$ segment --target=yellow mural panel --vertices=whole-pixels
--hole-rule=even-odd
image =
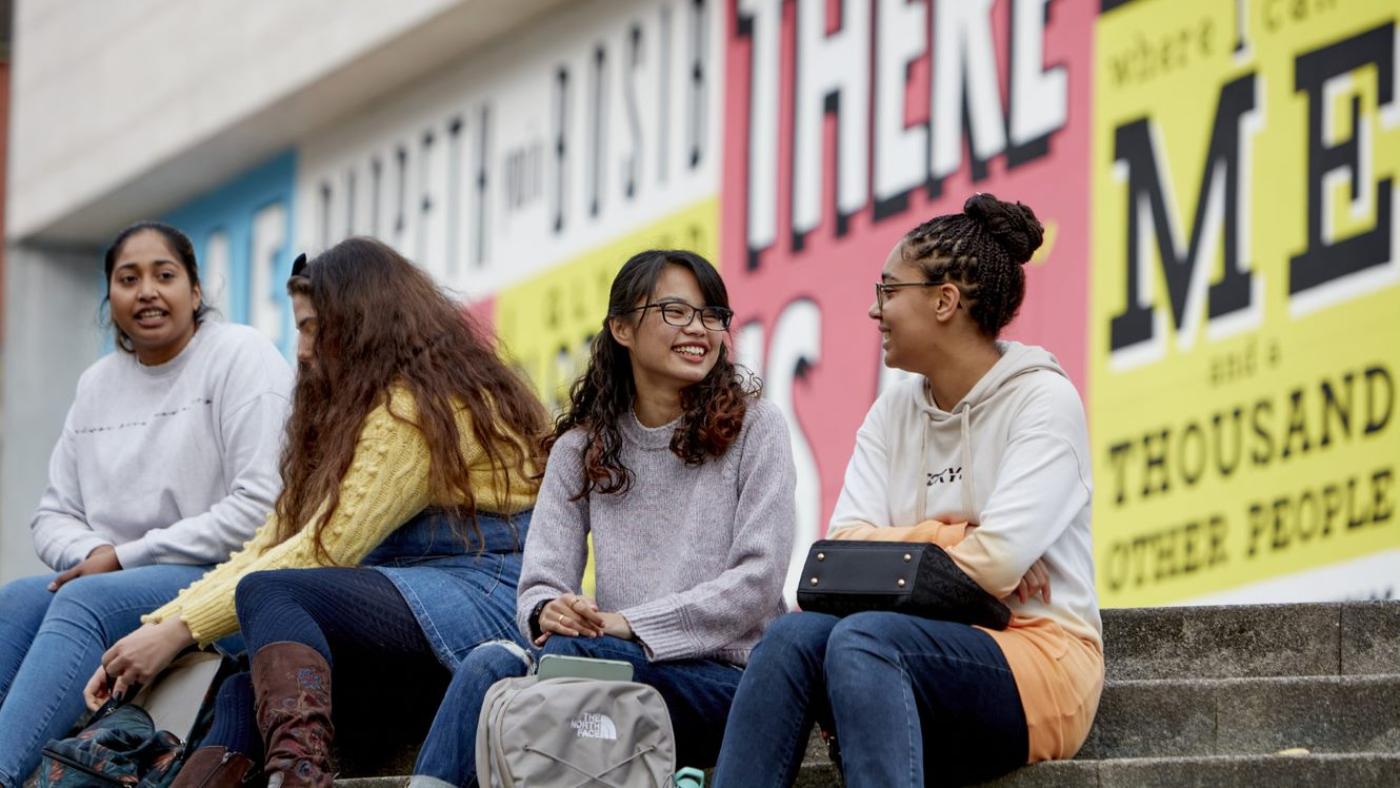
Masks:
[[[1400,211],[1391,189],[1400,167],[1400,103],[1395,95],[1397,2],[1300,2],[1138,1],[1104,13],[1096,29],[1093,160],[1094,238],[1091,290],[1090,410],[1095,476],[1095,548],[1101,598],[1105,606],[1149,605],[1197,599],[1400,548],[1396,468],[1400,455],[1400,414],[1396,408],[1396,374],[1400,367]]]

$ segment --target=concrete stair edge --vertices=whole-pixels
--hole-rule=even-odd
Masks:
[[[1078,759],[1120,759],[1143,757],[1241,755],[1272,752],[1293,747],[1305,747],[1315,752],[1400,752],[1400,674],[1356,676],[1268,677],[1238,679],[1152,680],[1110,682],[1105,689],[1094,725]]]
[[[1103,611],[1108,679],[1096,724],[1078,759],[1022,769],[1011,776],[1056,770],[1106,769],[1108,777],[1158,762],[1203,763],[1205,769],[1224,769],[1217,760],[1234,758],[1246,766],[1285,746],[1310,746],[1309,769],[1356,768],[1351,755],[1393,761],[1400,749],[1400,603],[1391,601],[1108,609]],[[814,786],[840,784],[821,746],[812,744],[797,785]],[[363,777],[336,781],[351,788],[385,788],[407,785],[406,776]],[[411,764],[411,751],[405,750],[394,765],[382,760],[377,768],[402,772]],[[1380,718],[1395,726],[1368,737],[1367,722]],[[1318,705],[1320,697],[1336,701],[1326,709]],[[1139,706],[1144,697],[1155,702],[1150,709]],[[1284,729],[1270,737],[1270,725]],[[1365,689],[1380,690],[1366,698]]]
[[[1234,755],[1058,761],[1041,763],[1022,768],[1004,777],[982,784],[982,788],[1049,788],[1061,786],[1095,786],[1102,788],[1137,786],[1215,786],[1225,784],[1268,784],[1272,786],[1307,786],[1330,783],[1357,788],[1369,786],[1394,786],[1400,771],[1400,753],[1355,752],[1293,755]],[[804,766],[795,785],[799,788],[834,788],[841,785],[830,766]],[[342,788],[402,788],[410,782],[407,776],[337,779],[334,784]]]
[[[1169,677],[1220,678],[1255,675],[1356,675],[1394,672],[1400,663],[1400,605],[1393,602],[1349,602],[1230,606],[1193,606],[1107,609],[1103,614],[1108,679],[1164,678]]]
[[[1266,785],[1286,788],[1332,784],[1358,788],[1373,786],[1395,786],[1400,775],[1400,753],[1351,752],[1347,753],[1330,753],[1193,756],[1058,761],[1035,764],[984,784],[980,788],[1051,788],[1081,786],[1099,788],[1214,787],[1224,785]]]

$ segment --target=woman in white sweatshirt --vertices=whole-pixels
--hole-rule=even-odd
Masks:
[[[848,787],[955,784],[988,779],[1028,762],[1073,756],[1088,735],[1103,683],[1102,644],[1090,539],[1090,459],[1084,413],[1077,392],[1049,352],[996,338],[1020,307],[1025,292],[1023,266],[1042,240],[1042,227],[1028,207],[979,193],[967,201],[962,213],[939,216],[913,229],[894,246],[884,265],[869,316],[879,324],[887,365],[917,374],[880,395],[861,427],[829,529],[829,539],[931,542],[947,552],[954,566],[1011,609],[1011,624],[1002,631],[890,612],[862,612],[842,618],[813,612],[793,613],[775,622],[753,654],[732,708],[715,779],[719,788],[789,785],[795,777],[813,720],[835,732]]]
[[[140,625],[140,616],[160,606],[245,542],[267,515],[281,487],[276,462],[292,383],[291,369],[269,340],[250,328],[206,320],[195,255],[189,239],[170,226],[145,221],[121,231],[105,255],[105,271],[117,349],[84,371],[50,462],[49,485],[30,524],[37,554],[56,574],[21,579],[0,587],[0,787],[17,787],[37,765],[43,744],[67,731],[84,711],[82,687],[111,643]]]

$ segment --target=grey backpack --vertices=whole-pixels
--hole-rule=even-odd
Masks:
[[[479,783],[484,788],[602,788],[670,788],[675,770],[675,744],[668,709],[656,689],[641,683],[578,678],[540,678],[529,676],[500,680],[487,692],[477,728],[476,757]]]

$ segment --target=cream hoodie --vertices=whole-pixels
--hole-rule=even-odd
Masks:
[[[1101,646],[1101,622],[1096,598],[1090,527],[1091,473],[1086,421],[1079,395],[1054,358],[1044,349],[1012,342],[998,342],[1002,357],[949,412],[935,406],[926,392],[923,376],[902,381],[881,394],[862,423],[828,533],[855,526],[912,526],[931,519],[976,524],[948,553],[966,572],[994,597],[1007,598],[1036,559],[1044,557],[1050,580],[1052,602],[1005,600],[1019,617],[1052,619],[1068,632]]]

